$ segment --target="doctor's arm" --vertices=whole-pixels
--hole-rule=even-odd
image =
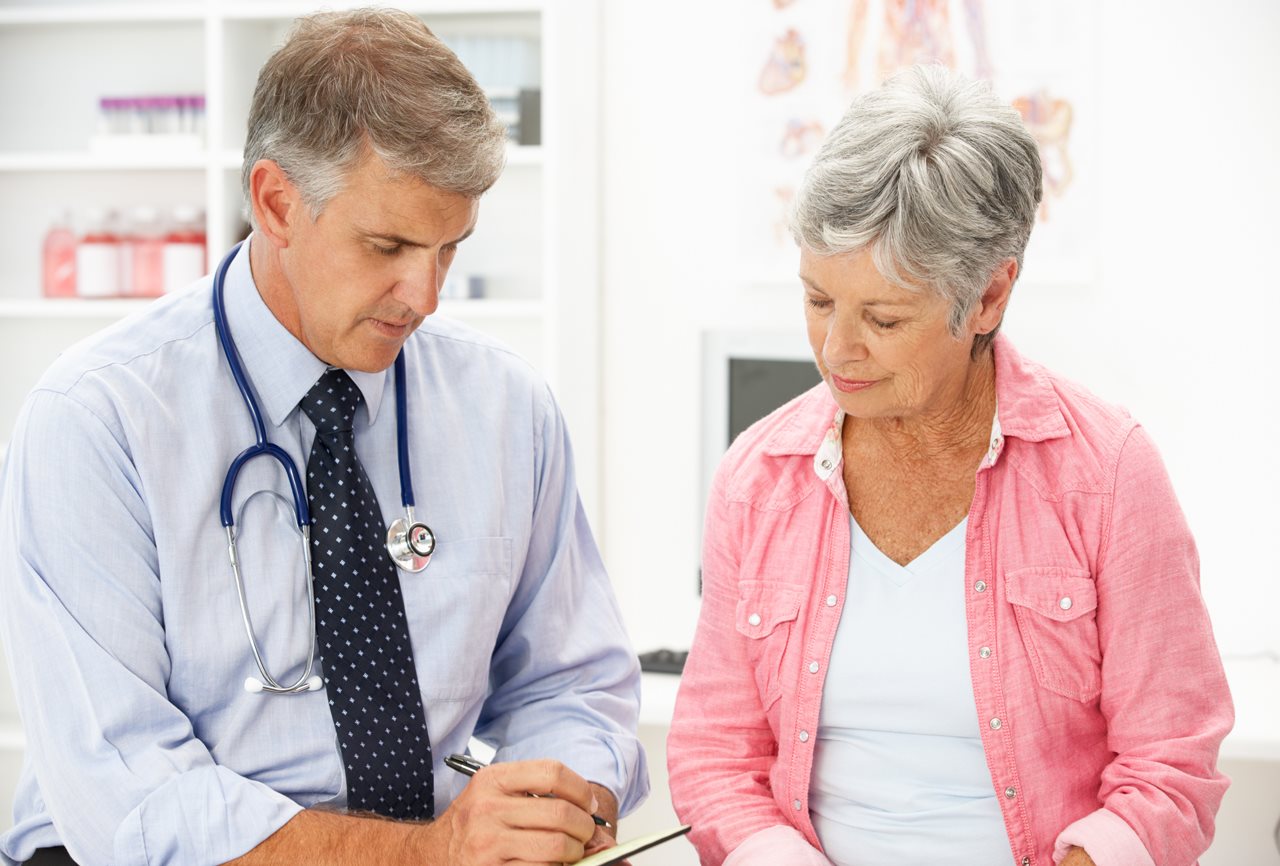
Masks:
[[[141,482],[120,429],[67,394],[38,390],[24,407],[5,467],[0,522],[0,578],[3,583],[4,634],[40,794],[64,844],[79,863],[196,863],[229,859],[258,843],[293,816],[301,807],[266,787],[219,766],[193,731],[191,722],[166,696],[171,664],[166,649],[161,583],[151,521]]]
[[[636,737],[640,682],[638,660],[627,639],[622,619],[578,496],[571,448],[565,422],[545,385],[535,393],[533,502],[529,544],[490,665],[490,693],[477,724],[476,737],[499,746],[497,761],[549,758],[562,762],[597,786],[601,809],[615,808],[625,815],[649,793],[644,754]]]

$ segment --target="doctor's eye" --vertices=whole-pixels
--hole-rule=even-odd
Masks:
[[[389,256],[395,255],[401,251],[402,246],[398,244],[386,246],[375,244],[374,248],[380,255]]]
[[[806,304],[811,308],[817,310],[824,310],[832,307],[832,301],[827,298],[820,298],[813,296],[806,296]]]

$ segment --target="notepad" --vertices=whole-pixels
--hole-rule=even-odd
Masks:
[[[683,825],[673,829],[635,838],[611,848],[599,852],[577,862],[574,866],[607,866],[618,863],[630,856],[688,833],[691,829],[689,825]]]

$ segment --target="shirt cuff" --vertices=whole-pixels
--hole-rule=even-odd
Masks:
[[[202,862],[222,863],[245,854],[274,833],[303,809],[300,805],[263,784],[246,779],[223,767],[214,765],[182,773],[149,794],[123,821],[115,838],[116,862],[164,866]]]
[[[1060,863],[1072,847],[1081,847],[1098,866],[1156,866],[1144,844],[1129,824],[1116,814],[1105,809],[1100,809],[1071,824],[1060,833],[1055,842],[1053,857],[1054,864]]]
[[[786,824],[772,826],[750,835],[730,853],[723,862],[723,866],[800,866],[832,866],[831,862],[808,842],[795,827]]]

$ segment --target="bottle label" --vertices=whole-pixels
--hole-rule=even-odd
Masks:
[[[119,278],[120,274],[120,246],[115,243],[81,243],[76,248],[76,277],[78,294],[83,297],[113,297],[120,294]]]
[[[164,292],[168,293],[180,290],[204,276],[205,268],[205,248],[203,244],[187,243],[165,243],[163,254]]]

